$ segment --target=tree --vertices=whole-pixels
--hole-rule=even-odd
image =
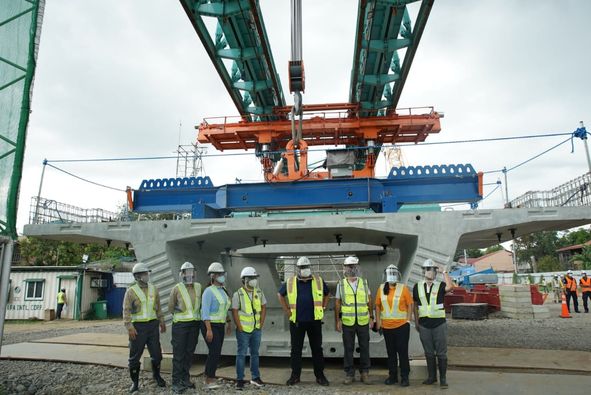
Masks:
[[[487,248],[484,252],[484,255],[499,251],[504,250],[504,247],[499,244],[496,245],[492,246],[491,246]]]
[[[561,270],[561,268],[558,258],[554,256],[546,255],[539,259],[537,262],[538,271],[541,272],[550,272],[557,271]]]
[[[466,249],[466,254],[468,258],[477,258],[483,256],[483,252],[480,249],[474,248],[470,249]],[[457,261],[461,258],[464,258],[464,249],[458,249],[455,254],[454,257],[454,261],[458,262]]]
[[[557,247],[558,248],[574,245],[583,244],[591,239],[591,229],[580,228],[574,231],[568,232],[561,237],[558,242]]]
[[[558,235],[556,231],[543,231],[533,233],[520,237],[515,240],[515,250],[518,261],[523,262],[530,262],[532,256],[538,261],[545,256],[554,256],[557,248],[558,239]]]
[[[584,246],[581,253],[573,256],[570,261],[571,262],[580,261],[583,269],[587,270],[591,269],[591,246]]]

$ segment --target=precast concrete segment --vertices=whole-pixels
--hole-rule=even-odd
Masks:
[[[542,230],[560,230],[591,223],[591,209],[587,207],[563,207],[559,208],[483,210],[412,213],[351,214],[319,216],[257,217],[104,223],[25,225],[25,235],[77,242],[104,242],[109,239],[112,245],[132,245],[138,260],[145,262],[152,269],[151,280],[158,287],[162,301],[167,301],[171,289],[177,281],[181,264],[188,260],[195,265],[198,283],[206,284],[208,280],[206,269],[212,261],[221,261],[228,273],[227,289],[232,292],[241,286],[239,272],[246,266],[253,266],[260,275],[260,285],[268,301],[261,355],[276,356],[289,356],[289,322],[282,312],[276,294],[284,276],[293,273],[293,256],[313,255],[312,262],[326,280],[333,294],[338,280],[342,277],[341,260],[323,260],[327,255],[340,256],[355,253],[360,257],[363,275],[368,281],[374,295],[385,267],[392,263],[398,266],[405,283],[410,287],[422,279],[421,265],[427,257],[442,265],[450,264],[457,248],[486,247],[511,238],[511,229],[518,236]],[[324,321],[324,348],[327,356],[339,357],[343,355],[341,335],[334,330],[333,302],[331,300]],[[386,357],[383,338],[372,332],[371,341],[371,356]],[[410,355],[419,356],[423,353],[415,329],[411,333]],[[228,355],[235,353],[236,345],[234,336],[227,336],[222,353]],[[161,342],[166,349],[169,345],[168,331]],[[199,342],[197,352],[205,352],[205,343]],[[303,355],[310,355],[309,349],[305,346]],[[168,322],[171,318],[163,304]]]

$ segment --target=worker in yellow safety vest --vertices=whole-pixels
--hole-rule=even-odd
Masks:
[[[172,328],[171,341],[173,352],[172,383],[172,387],[173,393],[181,393],[190,388],[195,388],[195,384],[190,381],[190,369],[192,362],[194,352],[198,342],[198,337],[201,327],[201,284],[196,282],[195,268],[191,262],[184,262],[180,269],[179,277],[180,281],[172,288],[169,298],[168,311],[172,313]]]
[[[374,312],[370,289],[366,280],[360,276],[359,259],[355,256],[348,256],[343,263],[343,272],[344,278],[338,282],[335,297],[335,330],[342,333],[344,349],[344,367],[345,375],[344,384],[348,385],[355,381],[354,356],[356,336],[359,345],[360,363],[360,381],[366,384],[370,384],[369,379],[370,358],[369,351],[369,329],[374,325]]]
[[[129,368],[132,385],[129,391],[133,392],[138,391],[139,383],[140,362],[145,346],[147,345],[151,360],[153,377],[159,387],[167,386],[160,374],[160,366],[162,358],[159,329],[162,334],[166,331],[166,327],[160,305],[160,299],[159,294],[155,286],[149,282],[149,275],[150,271],[145,263],[137,263],[132,270],[135,281],[125,293],[123,304],[123,321],[128,331],[129,341]]]
[[[61,315],[64,307],[67,303],[66,295],[66,291],[63,287],[57,295],[57,306],[56,317],[57,319],[61,319]]]
[[[580,283],[582,295],[584,310],[585,313],[589,313],[589,310],[588,301],[591,297],[591,277],[588,277],[586,272],[584,271],[580,274],[582,274],[582,278],[581,278],[579,283]]]
[[[437,366],[439,370],[439,381],[442,388],[449,387],[446,380],[447,364],[447,326],[444,305],[444,293],[451,291],[453,284],[446,270],[442,270],[445,283],[436,280],[438,269],[437,265],[430,259],[426,259],[422,265],[424,280],[416,283],[413,289],[414,311],[415,322],[425,354],[428,372],[428,378],[422,383],[429,385],[437,382]]]
[[[236,329],[237,350],[236,361],[236,370],[237,376],[236,389],[242,390],[247,382],[244,379],[245,361],[247,352],[250,351],[250,363],[251,379],[249,383],[259,388],[265,385],[261,379],[259,368],[259,351],[262,335],[261,330],[263,327],[266,315],[266,299],[264,294],[259,286],[258,279],[259,275],[253,267],[244,267],[240,274],[242,285],[233,295],[232,302],[232,311]]]
[[[296,261],[296,275],[289,277],[281,286],[278,293],[279,302],[290,322],[291,348],[291,375],[286,384],[290,386],[299,383],[302,366],[302,351],[304,339],[307,333],[312,355],[314,371],[317,383],[327,387],[329,383],[324,374],[324,359],[322,347],[322,321],[329,298],[329,289],[321,277],[312,274],[311,263],[307,257],[303,256]]]

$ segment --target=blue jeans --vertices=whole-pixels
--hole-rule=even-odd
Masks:
[[[260,378],[259,365],[259,351],[261,340],[261,329],[256,329],[251,333],[249,333],[236,331],[237,347],[236,365],[237,379],[242,381],[244,378],[245,360],[248,349],[250,349],[250,363],[251,379],[255,379]]]

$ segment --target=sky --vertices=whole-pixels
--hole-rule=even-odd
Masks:
[[[53,0],[46,3],[28,132],[18,217],[19,232],[28,221],[30,200],[38,193],[43,160],[165,156],[174,155],[178,144],[190,144],[196,140],[195,126],[208,117],[238,114],[181,5],[175,1],[105,0],[98,2],[73,2],[69,0]],[[573,132],[583,119],[591,127],[591,71],[591,32],[588,28],[591,2],[586,0],[553,1],[485,0],[436,0],[399,103],[399,107],[433,106],[444,115],[441,134],[429,136],[430,142],[537,134]],[[306,90],[303,103],[331,103],[347,101],[354,45],[357,0],[303,0],[303,56],[306,67]],[[470,163],[478,170],[487,171],[515,165],[562,141],[564,137],[504,142],[403,147],[406,165]],[[572,154],[570,142],[508,174],[509,198],[514,198],[528,191],[550,189],[588,171],[582,140],[575,140]],[[177,163],[173,160],[78,163],[53,163],[59,167],[84,178],[119,189],[138,188],[143,179],[174,177]],[[125,200],[124,193],[94,186],[47,167],[40,196],[84,208],[100,208],[115,211]],[[293,102],[288,91],[287,64],[290,53],[289,0],[260,0],[270,44],[288,104]],[[254,155],[204,158],[204,170],[216,186],[235,182],[236,177],[245,181],[262,181],[260,165]],[[481,208],[501,208],[504,202],[500,188],[480,204]],[[379,177],[388,174],[382,158],[376,167]],[[486,175],[484,183],[496,183],[499,174]],[[484,187],[486,195],[495,185]]]

